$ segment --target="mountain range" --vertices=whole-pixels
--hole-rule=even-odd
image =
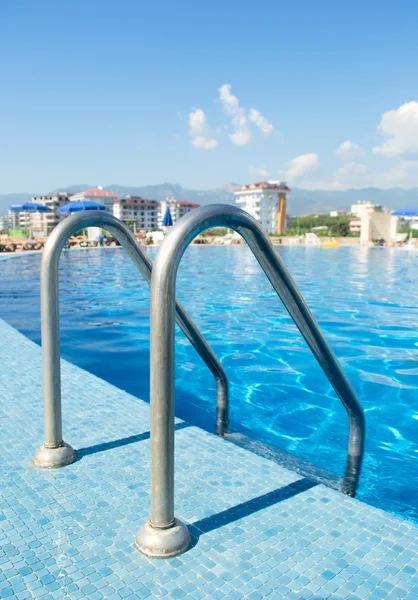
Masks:
[[[350,206],[360,200],[380,204],[385,208],[393,210],[400,208],[418,206],[418,188],[405,189],[399,188],[383,189],[370,187],[361,189],[349,189],[341,191],[313,190],[294,188],[288,197],[288,213],[293,216],[299,216],[305,214],[314,214],[325,213],[331,210],[349,210]],[[178,184],[164,183],[155,185],[135,186],[110,185],[105,188],[115,193],[120,197],[127,195],[135,195],[160,201],[164,200],[167,196],[204,205],[216,203],[236,204],[233,192],[240,184],[230,183],[215,189],[205,190],[197,190],[187,189]],[[0,195],[0,216],[6,214],[9,206],[30,200],[37,193],[15,193],[11,194]],[[90,184],[78,184],[54,190],[71,193],[76,193],[94,187]]]

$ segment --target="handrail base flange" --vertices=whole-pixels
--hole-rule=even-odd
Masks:
[[[164,558],[173,557],[183,553],[187,550],[190,545],[191,540],[190,533],[186,525],[177,519],[175,519],[174,524],[170,527],[165,529],[155,527],[148,521],[139,528],[135,541],[136,549],[141,553],[149,557],[156,558]]]
[[[50,448],[42,444],[34,456],[34,465],[41,468],[58,468],[66,466],[72,463],[76,460],[76,455],[74,449],[68,444],[63,441],[60,446],[54,448]]]

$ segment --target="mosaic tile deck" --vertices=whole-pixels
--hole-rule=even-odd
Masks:
[[[149,405],[70,364],[63,361],[63,393],[64,439],[78,450],[79,461],[61,470],[44,470],[33,467],[32,456],[42,440],[41,349],[0,320],[1,355],[0,376],[1,463],[0,498],[0,598],[85,599],[133,600],[139,598],[251,600],[377,598],[418,600],[418,526],[315,483],[257,455],[180,421],[176,433],[176,515],[190,525],[194,542],[187,554],[168,560],[150,560],[138,554],[134,547],[134,533],[147,516],[149,501]]]

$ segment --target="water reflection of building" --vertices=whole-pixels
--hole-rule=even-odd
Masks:
[[[244,210],[253,216],[259,223],[266,233],[275,233],[282,234],[286,227],[286,194],[291,191],[285,182],[273,181],[266,182],[260,182],[241,186],[235,191],[236,203]]]

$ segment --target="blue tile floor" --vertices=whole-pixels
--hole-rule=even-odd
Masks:
[[[63,362],[64,438],[78,450],[79,461],[61,470],[44,470],[33,467],[32,456],[42,440],[41,349],[0,320],[1,355],[0,378],[1,459],[0,502],[0,598],[87,599],[183,598],[204,599],[320,599],[365,598],[418,599],[418,526],[312,482],[268,460],[183,422],[178,424],[176,434],[176,515],[190,525],[195,543],[185,555],[169,560],[146,559],[134,549],[134,535],[147,516],[149,503],[149,405],[70,364]]]

